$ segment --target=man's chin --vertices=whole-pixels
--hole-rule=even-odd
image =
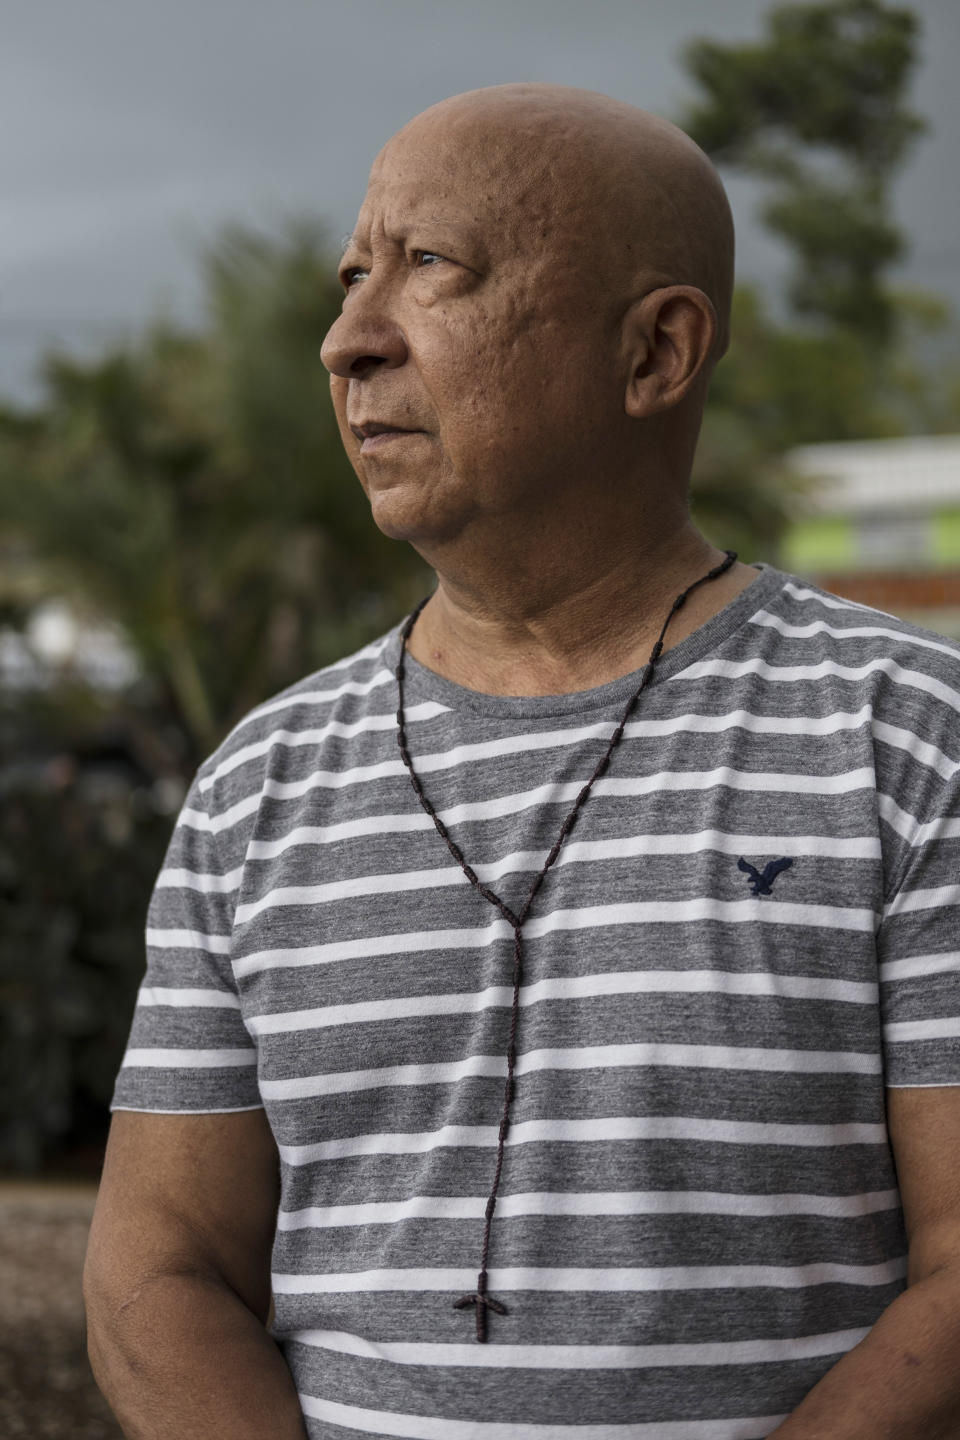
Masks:
[[[462,532],[466,518],[458,509],[455,514],[452,506],[437,503],[436,497],[431,498],[421,486],[396,483],[382,487],[375,483],[366,487],[374,524],[389,538],[407,542],[423,554],[423,547],[428,549],[451,542]]]

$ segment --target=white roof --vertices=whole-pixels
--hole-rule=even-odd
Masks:
[[[786,456],[790,468],[800,475],[822,478],[824,484],[811,486],[809,507],[821,513],[849,513],[926,510],[953,505],[960,507],[960,435],[940,435],[865,441],[818,444],[795,448]]]

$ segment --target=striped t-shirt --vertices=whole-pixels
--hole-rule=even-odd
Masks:
[[[418,802],[396,744],[398,628],[350,658],[306,678],[250,713],[198,770],[149,905],[147,970],[113,1106],[155,1112],[211,1112],[264,1106],[282,1159],[282,1191],[273,1257],[274,1333],[288,1360],[312,1440],[366,1436],[448,1440],[746,1440],[767,1435],[905,1287],[906,1239],[885,1119],[884,1087],[960,1084],[960,804],[960,646],[766,568],[733,602],[663,657],[525,922],[516,1090],[490,1247],[490,1293],[509,1307],[477,1344],[474,1312],[451,1303],[474,1288],[503,1097],[513,958],[511,927],[469,883]],[[639,679],[639,672],[585,692],[533,698],[488,696],[456,685],[407,657],[405,709],[409,749],[427,794],[477,874],[516,912]]]

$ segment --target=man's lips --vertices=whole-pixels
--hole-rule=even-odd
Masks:
[[[368,421],[361,424],[350,424],[351,431],[361,443],[360,448],[361,454],[366,454],[375,449],[424,433],[422,431],[378,421]]]

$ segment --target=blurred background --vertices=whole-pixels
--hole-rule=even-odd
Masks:
[[[960,638],[960,124],[955,68],[960,32],[957,1],[591,0],[359,1],[346,8],[315,0],[82,0],[3,0],[0,20],[0,680],[0,1435],[115,1437],[84,1366],[77,1277],[107,1126],[107,1107],[144,961],[142,935],[148,897],[189,778],[230,727],[261,699],[383,632],[432,584],[416,555],[380,536],[340,448],[318,350],[339,305],[334,259],[355,218],[373,154],[413,114],[453,92],[520,79],[546,80],[604,91],[680,122],[718,164],[734,204],[739,247],[733,346],[716,375],[697,463],[694,508],[714,542],[811,577],[836,591]]]

